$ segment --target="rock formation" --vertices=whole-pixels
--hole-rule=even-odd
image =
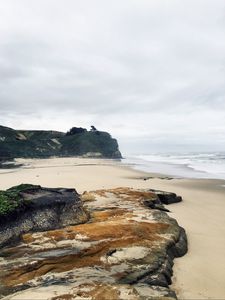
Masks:
[[[151,189],[148,191],[150,191],[156,194],[158,197],[161,203],[166,204],[170,204],[177,203],[182,201],[182,197],[180,196],[178,196],[174,193],[157,190]]]
[[[153,299],[176,299],[176,295],[170,288],[173,262],[173,258],[184,255],[187,250],[187,242],[185,232],[168,214],[161,210],[163,205],[156,193],[143,190],[135,190],[127,188],[116,188],[118,189],[101,190],[86,192],[81,196],[85,209],[89,211],[90,218],[87,223],[73,226],[66,226],[60,229],[26,233],[22,235],[20,243],[3,248],[0,252],[0,263],[1,267],[0,282],[0,294],[9,295],[6,299],[48,299],[55,300],[90,299],[101,300],[132,299],[136,300]],[[62,225],[67,225],[66,215],[60,217]],[[160,210],[156,207],[151,208],[148,203],[153,203],[160,206]],[[45,194],[40,198],[44,201]],[[50,193],[48,189],[42,192]],[[49,229],[47,224],[43,229]]]

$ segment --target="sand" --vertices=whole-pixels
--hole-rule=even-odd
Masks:
[[[39,184],[46,187],[74,187],[80,193],[86,191],[104,188],[126,187],[141,188],[152,188],[175,192],[183,197],[183,202],[169,206],[171,211],[170,215],[176,219],[180,225],[184,227],[188,236],[189,247],[188,254],[181,258],[175,260],[173,281],[172,288],[176,290],[179,299],[225,299],[225,181],[219,180],[181,179],[174,179],[170,180],[157,178],[146,180],[142,180],[146,176],[158,176],[155,174],[146,174],[121,165],[120,161],[73,158],[52,158],[43,160],[39,159],[29,160],[18,159],[17,162],[25,165],[21,168],[5,170],[0,169],[0,189],[6,189],[14,185],[22,183],[28,183]]]

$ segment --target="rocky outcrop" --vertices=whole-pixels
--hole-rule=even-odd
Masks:
[[[83,223],[88,220],[88,216],[83,207],[83,205],[75,189],[51,188],[43,188],[39,186],[31,186],[20,192],[19,191],[20,202],[24,204],[6,215],[1,215],[0,220],[0,247],[1,247],[19,238],[21,235],[30,231],[42,231],[60,228],[65,226]],[[20,188],[20,186],[14,187],[13,191]]]
[[[116,188],[118,189],[101,190],[85,193],[81,196],[85,207],[89,212],[90,218],[88,223],[72,226],[67,226],[61,229],[24,234],[20,243],[14,246],[6,247],[0,251],[1,280],[0,291],[2,295],[11,294],[6,299],[34,299],[38,298],[55,300],[68,299],[88,299],[103,300],[132,299],[136,300],[153,299],[176,299],[176,294],[168,287],[171,283],[173,258],[186,254],[187,248],[187,242],[185,232],[178,224],[163,211],[145,205],[151,201],[159,203],[158,197],[155,193],[143,190],[135,190],[127,188]]]

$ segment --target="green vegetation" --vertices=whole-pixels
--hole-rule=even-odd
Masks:
[[[117,150],[118,152],[118,145],[116,140],[111,137],[109,133],[105,132],[97,131],[85,131],[87,132],[79,133],[61,138],[62,144],[62,151],[63,155],[81,155],[85,154],[89,152],[100,152],[102,155],[102,157],[108,157],[113,158]]]
[[[121,155],[119,151],[117,141],[111,137],[110,133],[99,131],[92,125],[90,131],[84,128],[76,127],[71,128],[67,133],[65,133],[54,131],[39,131],[41,130],[34,131],[16,130],[6,127],[0,126],[0,160],[12,159],[16,157],[28,158],[58,156],[81,156],[87,153],[100,153],[102,157],[113,158],[121,158]]]
[[[35,188],[39,187],[34,185],[28,184],[20,184],[22,185],[15,186],[5,191],[0,191],[0,217],[5,216],[11,213],[17,209],[26,206],[28,203],[28,201],[23,199],[21,192]]]

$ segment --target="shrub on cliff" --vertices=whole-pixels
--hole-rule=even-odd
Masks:
[[[68,136],[82,133],[87,132],[87,129],[80,127],[72,127],[66,134],[66,136]]]

